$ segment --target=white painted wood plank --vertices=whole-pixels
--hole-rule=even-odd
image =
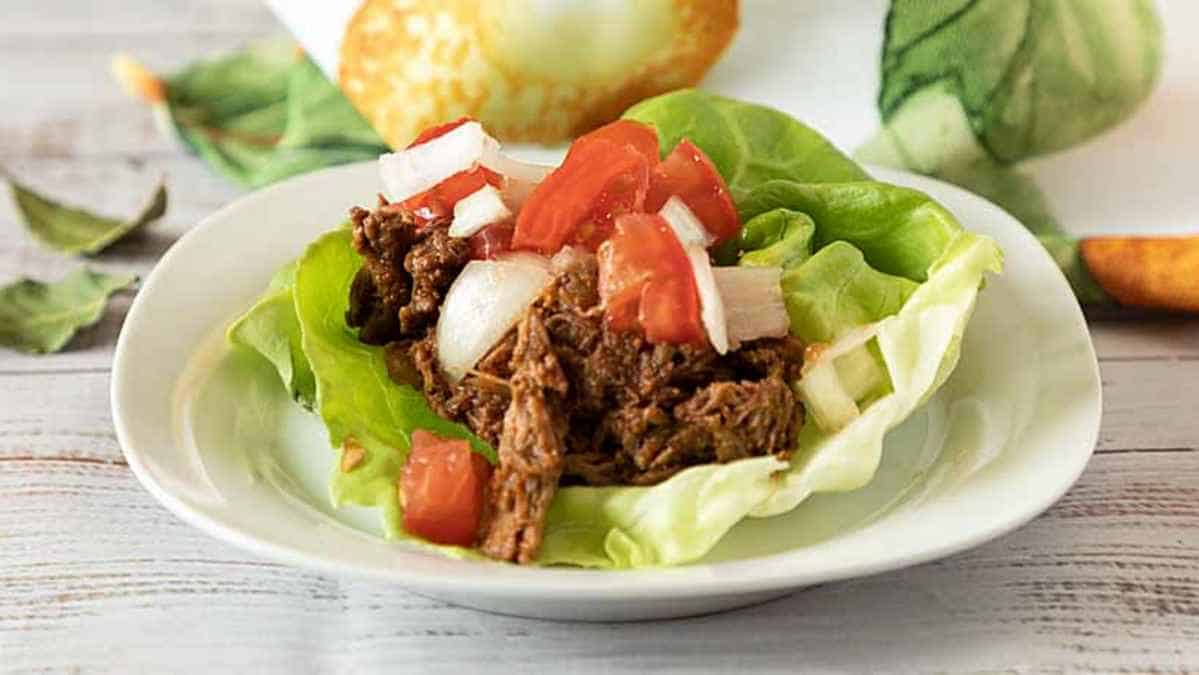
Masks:
[[[1177,317],[1119,321],[1097,321],[1091,323],[1090,328],[1097,354],[1101,360],[1184,359],[1199,359],[1199,319]]]
[[[422,599],[389,586],[334,579],[253,559],[198,532],[169,515],[141,490],[125,467],[84,462],[0,461],[0,530],[7,540],[0,550],[0,649],[8,667],[125,671],[141,668],[179,672],[270,670],[335,671],[386,669],[446,673],[485,666],[498,672],[591,671],[623,672],[773,669],[794,672],[1062,670],[1185,672],[1199,663],[1199,452],[1156,453],[1154,463],[1125,453],[1097,457],[1077,487],[1046,515],[1014,534],[952,559],[876,577],[812,589],[780,601],[737,612],[672,622],[617,625],[559,624],[486,615]]]
[[[263,3],[252,0],[166,0],[131,2],[48,2],[44,0],[5,0],[0,10],[0,35],[30,36],[50,36],[111,35],[117,37],[142,40],[165,33],[173,34],[222,33],[264,33],[278,25]]]

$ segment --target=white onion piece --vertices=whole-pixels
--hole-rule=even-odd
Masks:
[[[852,389],[868,390],[874,387],[853,382],[853,387],[848,387],[837,368],[836,360],[864,347],[868,341],[877,335],[879,324],[875,323],[855,328],[828,345],[812,344],[805,352],[805,359],[797,389],[807,411],[822,430],[832,433],[841,430],[861,414]]]
[[[698,293],[701,313],[700,317],[710,342],[717,353],[726,354],[729,348],[724,306],[715,282],[711,265],[706,250],[706,232],[687,206],[676,197],[671,197],[658,213],[667,222],[686,253],[693,275]]]
[[[585,249],[569,245],[567,245],[558,250],[550,260],[550,269],[556,275],[568,270],[577,261],[581,258],[589,255]]]
[[[729,343],[732,348],[738,348],[742,342],[765,337],[780,337],[788,335],[790,324],[780,284],[782,269],[777,267],[717,267],[712,270],[724,307]]]
[[[438,358],[448,378],[455,382],[464,377],[486,353],[508,333],[551,279],[548,260],[535,254],[522,253],[491,261],[477,260],[467,264],[451,286],[442,305],[436,330]]]
[[[692,245],[685,248],[691,266],[699,296],[702,323],[713,347],[718,354],[725,354],[729,349],[729,340],[727,332],[727,323],[724,304],[713,275],[713,270],[706,251],[702,246]]]
[[[513,212],[518,212],[528,200],[540,183],[534,183],[510,178],[506,178],[502,190],[502,194],[504,201]]]
[[[857,327],[845,333],[831,344],[810,346],[820,346],[819,351],[810,353],[818,353],[817,362],[831,361],[852,351],[865,344],[878,333],[880,323],[878,322]],[[809,366],[805,362],[805,369]]]
[[[453,208],[453,219],[448,230],[449,236],[462,238],[471,236],[490,225],[504,221],[511,217],[512,213],[504,202],[500,191],[490,185],[485,186],[458,201]]]
[[[486,133],[478,122],[468,122],[438,137],[411,148],[379,156],[380,175],[389,199],[393,201],[401,201],[426,191],[459,172],[476,169],[486,154],[498,147],[498,143]]]
[[[511,263],[540,269],[548,273],[553,268],[553,261],[545,256],[539,254],[526,251],[511,251],[500,255],[496,259],[497,262]]]
[[[519,211],[537,187],[556,167],[527,162],[513,158],[500,152],[498,144],[492,144],[485,149],[481,164],[487,168],[500,174],[505,178],[501,191],[504,202],[513,212]]]
[[[533,184],[539,183],[557,167],[532,163],[516,159],[500,152],[499,143],[492,143],[485,147],[480,162],[483,166],[514,181]]]
[[[805,373],[797,384],[798,393],[805,406],[805,412],[810,415],[818,427],[826,432],[833,433],[841,430],[860,415],[860,410],[855,400],[845,388],[831,359],[820,359],[812,369],[805,363]]]
[[[677,196],[671,196],[659,211],[659,215],[665,219],[685,247],[696,246],[705,249],[711,246],[715,239],[703,225],[688,206]]]

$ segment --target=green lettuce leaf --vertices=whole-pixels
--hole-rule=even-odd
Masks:
[[[875,342],[890,378],[890,392],[869,404],[858,418],[836,433],[825,433],[816,425],[806,425],[801,431],[797,449],[777,490],[750,514],[759,517],[785,513],[815,492],[852,490],[867,484],[877,469],[886,432],[902,422],[943,384],[957,364],[962,336],[974,306],[985,272],[999,273],[1002,268],[1002,253],[991,239],[970,233],[962,233],[931,268],[928,281],[918,287],[897,314],[881,320]]]
[[[801,264],[812,255],[815,224],[807,214],[780,207],[757,215],[745,222],[736,244],[738,251],[737,264],[745,266],[759,266],[788,268]]]
[[[275,368],[292,398],[308,409],[314,409],[316,402],[315,379],[302,347],[299,321],[295,311],[293,291],[296,263],[293,262],[278,271],[263,296],[228,328],[227,337],[230,342],[257,352],[267,359]]]
[[[407,537],[401,527],[402,509],[398,499],[397,482],[409,449],[412,430],[426,429],[443,436],[468,439],[473,450],[495,463],[495,451],[463,426],[438,417],[429,407],[422,393],[407,385],[398,385],[388,378],[382,348],[359,343],[354,332],[344,324],[351,282],[362,261],[351,245],[351,232],[341,229],[328,233],[310,245],[300,259],[295,274],[294,303],[301,330],[301,342],[315,379],[316,409],[328,429],[331,446],[338,447],[351,438],[366,450],[365,460],[349,473],[335,471],[330,490],[334,503],[381,507],[385,531],[392,537]],[[436,547],[462,556],[475,554],[455,547]]]
[[[815,241],[818,248],[834,241],[849,242],[859,249],[871,266],[889,274],[903,276],[916,281],[925,281],[930,266],[961,231],[961,227],[950,213],[922,192],[874,181],[861,181],[837,183],[803,183],[776,179],[760,185],[737,204],[744,220],[781,207],[805,213],[816,223]]]
[[[157,220],[165,213],[167,206],[167,193],[165,184],[160,183],[149,200],[133,218],[123,220],[100,216],[85,210],[65,205],[37,193],[13,180],[9,179],[14,200],[30,231],[40,241],[63,253],[92,255],[100,252],[137,230]]]
[[[897,313],[919,285],[906,278],[885,274],[869,266],[860,250],[845,242],[836,241],[823,248],[805,263],[787,272],[781,282],[791,324],[791,333],[807,342],[832,342],[854,328],[874,322]]]
[[[868,178],[866,172],[817,132],[782,112],[763,106],[738,101],[695,89],[684,89],[645,100],[626,111],[624,117],[652,125],[657,130],[662,151],[669,152],[684,136],[698,145],[711,159],[728,184],[735,198],[768,181],[782,179],[805,182],[852,181]]]
[[[256,187],[314,169],[373,158],[388,150],[386,145],[309,59],[297,53],[293,42],[279,40],[262,42],[218,59],[198,62],[166,80],[165,118],[168,125],[190,149],[231,180],[248,187]]]
[[[48,353],[60,351],[79,329],[95,324],[101,317],[112,294],[128,287],[136,281],[135,276],[109,274],[84,268],[80,268],[59,281],[49,284],[25,278],[0,288],[0,346],[31,353]]]

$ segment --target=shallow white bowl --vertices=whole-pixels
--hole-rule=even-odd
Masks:
[[[1006,273],[989,281],[965,336],[959,369],[929,403],[888,436],[882,466],[871,485],[852,493],[816,496],[788,515],[740,523],[704,561],[679,568],[612,572],[450,560],[378,537],[374,513],[329,507],[325,486],[335,459],[319,422],[290,403],[267,366],[258,367],[224,348],[223,327],[254,300],[277,268],[300,253],[309,241],[343,220],[348,206],[372,203],[379,188],[374,162],[307,174],[244,197],[209,217],[175,245],[146,280],[126,320],[116,352],[111,393],[116,430],[128,462],[148,491],[179,516],[210,534],[263,556],[333,574],[375,578],[454,603],[516,615],[589,620],[640,619],[687,615],[751,604],[813,584],[881,572],[936,559],[976,546],[1019,527],[1050,506],[1079,477],[1094,447],[1100,419],[1100,384],[1095,356],[1081,312],[1063,276],[1037,241],[1005,212],[977,196],[928,178],[875,168],[878,178],[924,190],[947,206],[968,228],[993,237],[1006,252]]]

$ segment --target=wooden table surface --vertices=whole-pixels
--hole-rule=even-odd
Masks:
[[[1104,378],[1104,419],[1096,454],[1078,484],[1052,510],[1017,532],[960,556],[893,573],[811,589],[756,608],[688,620],[628,625],[563,624],[487,615],[414,596],[396,587],[335,579],[256,558],[197,531],[166,511],[138,484],[122,457],[109,416],[108,387],[112,350],[129,298],[122,298],[65,353],[38,358],[0,350],[0,670],[165,671],[370,671],[382,667],[423,672],[496,671],[615,671],[745,669],[821,672],[1070,671],[1186,672],[1199,667],[1199,321],[1091,324]],[[36,187],[112,213],[130,213],[160,174],[169,175],[172,205],[164,223],[92,261],[97,267],[146,273],[178,235],[239,192],[157,134],[147,111],[125,97],[106,75],[110,55],[127,50],[161,70],[280,29],[266,11],[250,0],[144,0],[106,3],[59,0],[5,0],[0,11],[0,164]],[[54,279],[76,264],[29,240],[7,200],[0,199],[0,284],[20,275]]]

